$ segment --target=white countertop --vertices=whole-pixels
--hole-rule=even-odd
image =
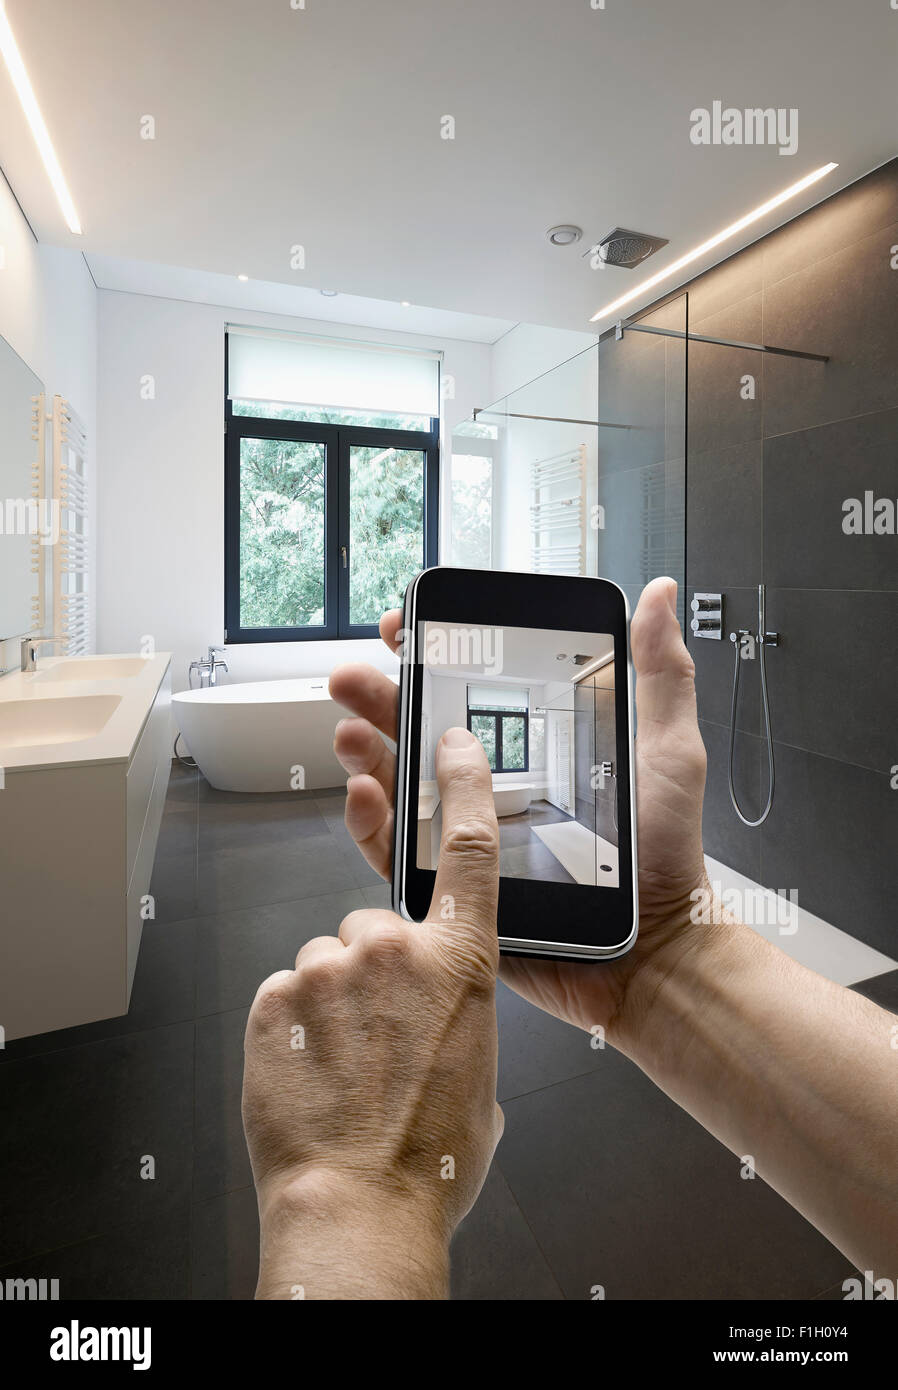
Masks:
[[[6,771],[125,762],[130,760],[171,660],[171,653],[164,652],[140,659],[145,666],[135,674],[99,679],[68,680],[48,674],[71,663],[84,667],[88,662],[105,663],[125,657],[133,660],[137,654],[130,653],[72,657],[39,657],[37,671],[33,673],[13,672],[0,677],[0,765]],[[115,697],[119,702],[102,728],[95,734],[64,742],[32,743],[21,745],[3,743],[2,707],[5,702],[75,700],[84,697]]]

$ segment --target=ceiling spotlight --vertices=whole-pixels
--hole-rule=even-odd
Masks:
[[[401,303],[401,307],[411,307],[411,303],[412,302],[403,300],[403,301],[399,302]]]
[[[568,660],[568,657],[566,653],[559,653],[555,656],[557,661],[562,662]]]
[[[244,282],[249,280],[249,276],[241,273],[237,275],[238,280]]]
[[[581,228],[572,224],[560,224],[549,229],[546,234],[546,239],[555,246],[565,246],[574,244],[582,238],[583,233]]]
[[[321,289],[320,294],[325,297],[336,297],[339,293],[335,290],[331,289]]]

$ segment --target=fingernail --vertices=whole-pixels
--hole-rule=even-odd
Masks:
[[[448,748],[461,748],[466,747],[476,741],[473,734],[468,730],[462,727],[452,727],[443,734],[441,742]]]
[[[673,580],[669,585],[667,593],[668,601],[669,605],[675,617],[677,613],[677,584]]]

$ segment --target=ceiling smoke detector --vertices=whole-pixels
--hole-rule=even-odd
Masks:
[[[549,229],[546,234],[546,238],[553,246],[564,246],[574,244],[582,238],[583,233],[581,228],[572,224],[560,224]]]
[[[668,239],[653,236],[617,227],[610,232],[590,249],[585,255],[597,256],[604,264],[626,269],[634,269],[662,247],[668,244]]]

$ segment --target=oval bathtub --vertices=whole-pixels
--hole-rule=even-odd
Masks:
[[[332,750],[335,724],[349,712],[332,700],[327,691],[327,676],[234,684],[172,693],[172,711],[188,749],[211,786],[222,790],[244,792],[269,792],[344,786],[347,777]]]

